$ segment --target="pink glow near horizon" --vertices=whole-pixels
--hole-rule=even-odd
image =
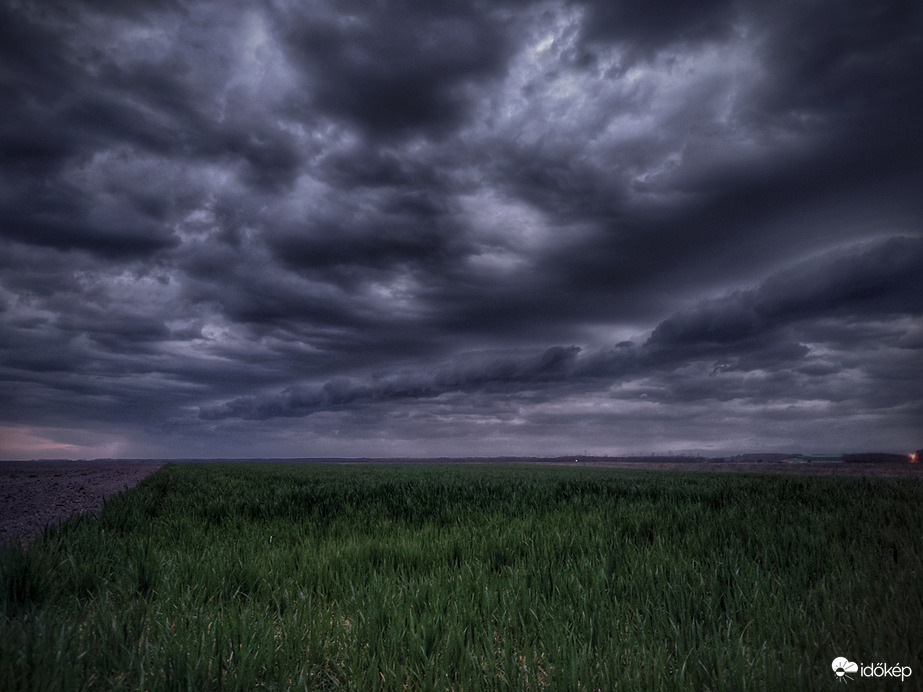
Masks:
[[[120,442],[105,441],[88,444],[79,444],[60,441],[56,439],[68,434],[68,431],[21,425],[0,425],[0,460],[22,460],[40,457],[63,458],[117,457],[123,446]]]

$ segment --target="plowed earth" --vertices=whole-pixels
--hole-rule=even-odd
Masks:
[[[164,462],[133,462],[111,461],[85,462],[57,461],[39,461],[35,462],[0,462],[0,544],[19,542],[28,543],[38,535],[46,525],[53,525],[75,514],[95,513],[102,508],[104,499],[133,486],[162,466]]]

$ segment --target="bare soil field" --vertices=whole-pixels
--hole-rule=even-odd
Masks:
[[[73,515],[99,511],[105,498],[132,487],[166,463],[162,461],[137,461],[106,460],[102,461],[54,461],[0,462],[0,545],[21,541],[28,544],[46,525],[55,524]],[[899,463],[803,463],[710,461],[624,461],[613,459],[584,459],[568,462],[558,459],[410,459],[290,460],[283,461],[308,463],[327,462],[357,464],[378,464],[527,463],[632,469],[836,476],[886,478],[923,478],[923,464]]]
[[[101,509],[104,499],[133,486],[162,466],[164,462],[150,461],[143,462],[108,460],[104,461],[56,461],[0,462],[0,545],[20,541],[28,544],[47,524],[55,524],[73,515],[95,512]]]

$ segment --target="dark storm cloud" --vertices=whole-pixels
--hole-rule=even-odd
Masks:
[[[808,3],[778,3],[765,10],[768,30],[771,34],[764,45],[766,58],[773,66],[773,85],[779,87],[774,95],[780,106],[810,108],[827,112],[833,104],[849,108],[843,115],[848,118],[865,114],[879,114],[896,102],[915,95],[906,80],[915,72],[911,59],[921,51],[917,34],[923,14],[919,4],[910,0],[889,0],[875,4],[826,2]],[[893,115],[905,122],[910,122],[910,109]],[[905,108],[914,106],[913,102],[904,101]]]
[[[703,344],[722,345],[760,337],[782,325],[797,321],[826,316],[851,318],[876,316],[886,318],[892,315],[923,315],[923,294],[920,290],[920,278],[923,267],[923,240],[916,238],[893,238],[862,253],[831,260],[814,260],[772,277],[757,289],[742,291],[708,303],[694,311],[669,318],[655,328],[647,344],[673,349]]]
[[[646,53],[680,41],[699,41],[724,38],[729,34],[736,17],[734,3],[730,0],[623,0],[619,2],[589,2],[584,38],[590,41],[604,42],[615,40],[627,42],[640,53]]]
[[[923,97],[916,72],[923,61],[923,8],[916,2],[546,2],[224,3],[207,1],[85,2],[5,2],[0,10],[0,300],[2,420],[19,439],[69,440],[107,454],[240,454],[510,453],[769,447],[911,444],[920,417],[922,154]],[[87,442],[122,435],[125,444]]]
[[[295,17],[285,16],[285,37],[297,69],[302,70],[311,98],[307,106],[336,118],[345,118],[375,136],[391,136],[409,133],[442,133],[457,126],[466,115],[469,86],[501,71],[508,52],[506,36],[476,3],[428,2],[409,1],[377,4],[355,3],[345,12],[318,13],[313,7]]]
[[[188,58],[177,52],[153,61],[137,59],[126,62],[95,48],[74,48],[74,34],[82,28],[72,24],[69,16],[34,12],[21,15],[6,10],[10,23],[3,22],[10,41],[3,41],[5,62],[2,85],[9,97],[0,131],[0,146],[6,159],[0,232],[17,241],[59,248],[88,250],[104,256],[145,255],[176,246],[175,217],[201,204],[203,190],[165,185],[169,161],[184,166],[199,161],[225,166],[243,165],[239,173],[245,183],[258,189],[271,190],[291,183],[300,161],[292,138],[259,115],[216,119],[204,106],[212,95],[183,79],[193,70]],[[153,190],[138,185],[147,180],[123,180],[111,175],[90,185],[85,179],[87,168],[121,157],[128,167],[140,153],[150,155]]]
[[[301,417],[324,411],[333,411],[404,399],[416,399],[437,397],[444,393],[486,388],[495,391],[512,391],[562,379],[573,369],[579,347],[551,347],[538,356],[529,356],[477,359],[473,362],[461,362],[430,374],[403,372],[392,375],[374,377],[364,383],[343,379],[331,380],[318,389],[293,388],[276,395],[240,398],[217,407],[202,408],[200,417],[210,420],[233,417],[258,420],[276,417]]]
[[[337,269],[350,266],[368,269],[381,268],[407,263],[420,264],[449,259],[452,241],[449,233],[439,233],[434,226],[440,223],[437,213],[425,207],[425,201],[409,209],[395,208],[377,210],[375,219],[329,219],[292,229],[271,239],[270,246],[278,260],[296,269],[309,270]]]
[[[707,363],[712,377],[717,373],[763,371],[776,372],[775,384],[785,384],[777,389],[771,381],[762,392],[747,391],[747,398],[774,399],[799,380],[792,370],[814,377],[837,374],[841,366],[809,358],[810,350],[799,338],[846,349],[855,334],[804,334],[800,325],[819,318],[880,319],[896,315],[918,318],[923,312],[919,281],[923,266],[923,239],[895,238],[841,257],[816,259],[772,276],[757,287],[702,304],[691,310],[674,315],[661,322],[642,346],[627,344],[610,350],[590,352],[581,357],[578,346],[548,348],[541,356],[490,359],[444,367],[431,373],[401,373],[371,378],[364,382],[333,380],[314,390],[289,389],[279,395],[241,398],[217,407],[203,408],[199,415],[206,419],[237,417],[248,419],[305,416],[324,411],[382,403],[390,400],[432,398],[450,392],[484,389],[523,391],[535,385],[580,380],[584,386],[602,387],[614,380],[660,372],[678,372],[694,361]],[[738,399],[749,385],[734,379],[729,386],[712,380],[683,377],[672,386],[673,396],[696,400],[705,398]]]

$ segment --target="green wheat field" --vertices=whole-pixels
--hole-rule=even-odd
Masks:
[[[0,690],[235,690],[268,689],[351,690],[798,690],[836,688],[832,659],[909,665],[923,679],[923,484],[916,480],[795,477],[558,467],[532,464],[381,465],[255,464],[168,464],[136,488],[108,501],[99,517],[72,518],[27,548],[6,548],[0,568]]]

